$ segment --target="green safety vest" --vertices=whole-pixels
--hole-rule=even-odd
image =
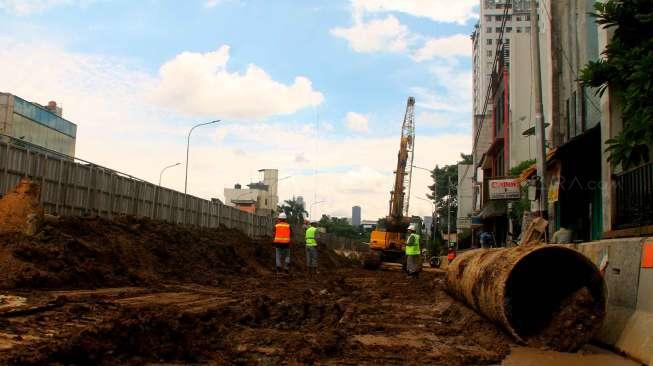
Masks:
[[[305,238],[306,242],[306,246],[317,246],[316,236],[317,228],[315,227],[310,227],[306,229]]]
[[[420,236],[417,234],[412,233],[414,234],[410,234],[407,240],[405,248],[405,254],[408,255],[420,255]]]

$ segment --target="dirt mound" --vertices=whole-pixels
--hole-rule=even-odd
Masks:
[[[16,233],[0,234],[0,288],[89,288],[134,285],[155,285],[163,281],[180,281],[211,285],[219,285],[225,275],[244,273],[262,274],[273,270],[274,250],[269,241],[253,241],[239,231],[225,228],[211,229],[181,226],[143,218],[123,217],[114,219],[66,217],[47,224],[33,236]],[[321,266],[334,267],[344,264],[343,259],[330,251],[322,250]],[[296,246],[293,251],[294,265],[301,270],[304,265],[304,246]]]
[[[5,195],[0,201],[0,233],[13,232],[21,232],[27,234],[33,234],[37,229],[43,218],[43,210],[40,205],[40,186],[27,179],[22,179],[15,189]]]

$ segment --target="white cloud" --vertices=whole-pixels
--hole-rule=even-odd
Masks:
[[[189,115],[202,116],[212,116],[229,119],[260,119],[275,115],[291,114],[306,107],[320,105],[324,98],[321,93],[313,89],[311,81],[307,77],[297,76],[292,84],[287,85],[274,80],[262,69],[251,63],[244,74],[227,71],[230,51],[229,46],[223,45],[218,50],[205,53],[184,52],[164,64],[159,71],[159,81],[153,93],[153,99],[162,105]]]
[[[358,132],[368,132],[368,124],[369,120],[368,117],[362,114],[354,112],[348,112],[345,119],[346,125],[350,130]]]
[[[410,42],[410,34],[406,26],[402,25],[396,17],[389,16],[384,19],[375,19],[368,22],[357,19],[351,27],[347,28],[335,28],[330,31],[332,35],[348,40],[350,46],[354,51],[362,53],[367,53],[383,51],[386,52],[404,52],[407,48]]]
[[[350,0],[355,14],[361,16],[365,13],[401,12],[416,17],[424,17],[439,22],[464,24],[471,20],[477,18],[478,14],[473,9],[479,5],[479,0],[378,0]]]
[[[448,58],[460,56],[465,57],[471,56],[472,46],[469,36],[461,34],[456,34],[451,36],[440,38],[432,38],[427,40],[424,45],[413,53],[412,58],[414,61],[419,62],[430,60],[437,58]]]
[[[72,5],[85,6],[95,1],[93,0],[0,0],[0,9],[5,10],[11,13],[22,16],[31,14],[41,12],[53,7],[65,5],[69,6]]]
[[[0,37],[0,84],[2,89],[32,101],[45,103],[53,98],[63,106],[64,117],[78,124],[77,157],[154,182],[158,181],[161,168],[181,161],[181,166],[167,170],[163,178],[163,185],[183,192],[186,133],[195,120],[161,110],[148,99],[146,94],[157,77],[124,60],[69,52],[47,39],[25,44]],[[222,197],[224,188],[258,179],[259,168],[280,168],[280,176],[293,175],[280,183],[280,199],[303,195],[310,204],[314,197],[328,202],[313,207],[314,217],[323,213],[349,216],[352,204],[361,204],[364,218],[375,219],[386,215],[399,141],[395,136],[381,137],[357,135],[344,138],[331,134],[315,134],[315,124],[298,122],[272,123],[251,122],[246,124],[236,123],[202,127],[193,134],[189,167],[189,192],[203,198]],[[431,136],[417,135],[415,165],[428,167],[457,160],[459,152],[471,150],[471,140],[466,133]],[[424,197],[430,178],[427,173],[414,171],[412,196]],[[429,215],[431,207],[426,201],[411,199],[412,212],[419,215]],[[309,174],[317,169],[317,176]]]

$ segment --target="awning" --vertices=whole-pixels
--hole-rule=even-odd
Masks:
[[[533,175],[536,173],[537,169],[536,164],[534,164],[524,170],[516,179],[518,183],[521,183],[527,180]],[[553,159],[556,153],[557,149],[552,149],[547,153],[546,160],[547,164],[551,162]]]
[[[489,200],[483,208],[479,214],[480,219],[487,219],[506,215],[507,211],[507,205],[505,200]]]

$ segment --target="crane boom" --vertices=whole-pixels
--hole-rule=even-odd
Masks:
[[[387,219],[389,227],[398,227],[405,226],[408,215],[413,162],[415,133],[414,128],[414,107],[415,101],[414,97],[409,97],[407,101],[407,105],[402,127],[397,165],[395,172],[395,181],[393,189],[391,193],[389,214]]]

